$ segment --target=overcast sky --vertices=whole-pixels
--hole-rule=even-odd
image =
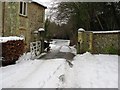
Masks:
[[[50,11],[50,8],[54,5],[52,4],[58,0],[33,0],[36,1],[47,7],[47,9],[45,11],[45,20],[46,18],[46,17],[54,13]],[[54,17],[53,14],[52,16]]]
[[[50,7],[50,3],[54,0],[34,0],[41,3],[48,7],[49,5]]]

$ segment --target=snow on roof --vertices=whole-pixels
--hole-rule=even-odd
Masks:
[[[48,8],[44,5],[43,4],[43,3],[38,0],[31,0],[31,1],[36,3],[40,5],[45,8]]]
[[[7,37],[0,37],[0,43],[9,41],[16,40],[23,40],[25,38],[14,36],[11,36]]]
[[[38,32],[39,31],[45,31],[44,28],[39,28]]]
[[[86,31],[82,28],[79,28],[78,31],[79,32],[83,32]]]
[[[116,30],[112,31],[91,31],[94,33],[116,33],[120,32],[120,30]]]

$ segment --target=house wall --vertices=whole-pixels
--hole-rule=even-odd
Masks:
[[[78,42],[79,42],[81,43],[77,46],[79,47],[78,49],[78,53],[83,53],[87,51],[91,51],[89,52],[96,54],[102,53],[100,54],[120,54],[120,50],[119,43],[120,45],[119,40],[120,32],[114,32],[110,33],[112,32],[108,33],[110,32],[106,33],[96,33],[90,32],[84,31],[86,32],[79,32],[78,35]]]
[[[35,3],[28,3],[28,14],[29,22],[28,20],[29,24],[29,31],[31,31],[31,38],[32,36],[31,41],[35,41],[37,39],[33,33],[35,32],[33,31],[37,31],[39,28],[43,28],[44,26],[44,20],[45,14],[44,16],[45,12],[45,9],[39,5]],[[34,8],[34,9],[33,10],[33,8]]]
[[[19,28],[19,35],[24,35],[25,36],[25,40],[28,48],[26,49],[29,49],[30,42],[37,41],[35,40],[39,38],[37,37],[35,37],[34,32],[35,31],[42,27],[44,27],[44,15],[45,11],[44,8],[39,5],[35,3],[28,3],[27,12],[27,16],[21,16],[20,14],[19,19],[19,23],[20,21]]]
[[[20,6],[19,2],[5,2],[5,6],[4,25],[5,26],[4,29],[4,36],[24,36],[25,38],[26,49],[28,50],[29,49],[29,45],[31,41],[35,41],[35,38],[33,33],[34,31],[40,29],[38,28],[44,27],[44,15],[45,11],[44,8],[39,5],[35,3],[28,3],[27,12],[27,16],[23,16],[19,14]]]
[[[2,2],[0,2],[0,36],[2,36]]]
[[[18,7],[19,9],[18,3],[14,2],[6,2],[5,5],[5,9],[4,22],[4,36],[16,36],[19,29],[19,18],[18,15],[19,17],[18,11]]]

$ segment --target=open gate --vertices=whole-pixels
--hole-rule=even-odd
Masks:
[[[35,42],[31,42],[30,45],[31,58],[34,58],[40,55],[41,53],[41,41],[37,41]]]

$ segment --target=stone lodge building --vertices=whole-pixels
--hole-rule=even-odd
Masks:
[[[36,38],[34,34],[34,31],[36,31],[40,28],[44,28],[45,11],[46,7],[41,4],[37,2],[32,2],[32,1],[30,2],[0,2],[0,36],[4,37],[9,36],[21,36],[25,38],[25,43],[27,47],[28,50],[29,48],[29,46],[30,42],[35,41]]]

